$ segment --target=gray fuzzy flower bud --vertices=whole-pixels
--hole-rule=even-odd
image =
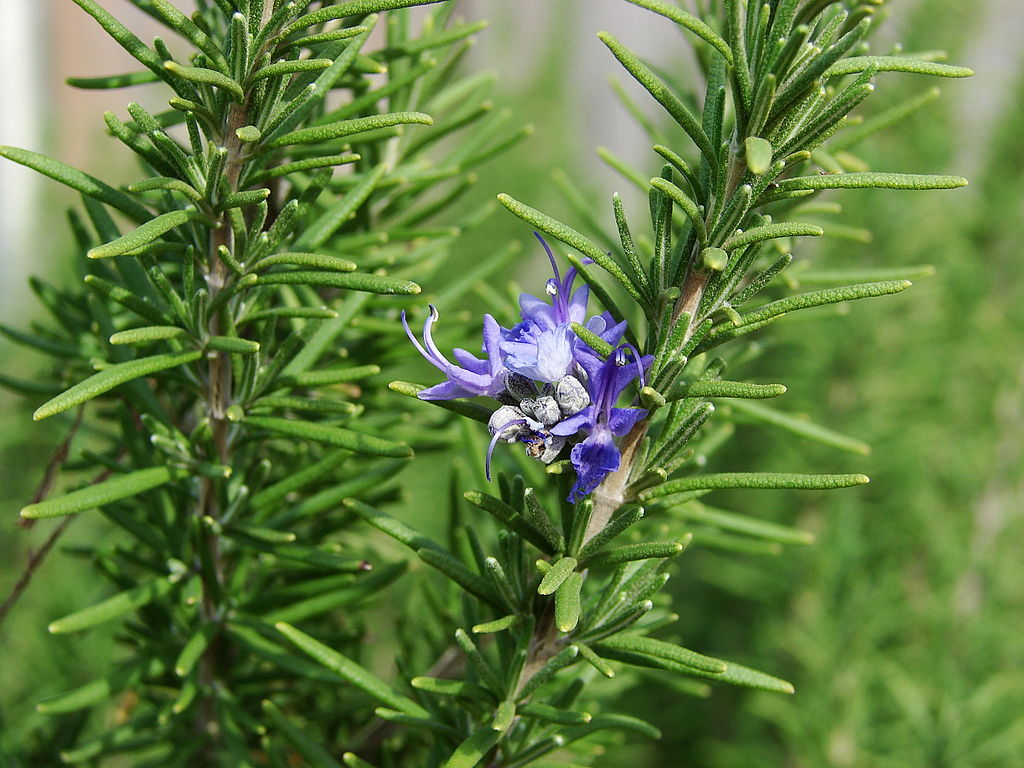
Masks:
[[[559,380],[555,386],[554,398],[564,416],[571,416],[577,414],[590,404],[590,397],[584,385],[575,376],[565,376]]]
[[[498,435],[500,439],[513,444],[521,436],[530,432],[526,415],[518,408],[511,406],[502,406],[493,412],[488,422],[488,428],[492,435]]]
[[[515,402],[519,402],[525,399],[537,397],[537,388],[533,381],[521,374],[513,372],[507,372],[505,380],[505,390]]]
[[[524,413],[539,422],[545,427],[549,427],[561,420],[562,416],[559,405],[553,397],[545,395],[534,399],[526,399],[521,402],[520,407]]]

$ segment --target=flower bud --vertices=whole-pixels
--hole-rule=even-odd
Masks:
[[[590,404],[590,397],[584,385],[576,378],[572,376],[565,376],[557,382],[555,387],[554,398],[564,416],[571,416],[577,414]]]
[[[536,386],[532,380],[521,374],[509,371],[506,376],[505,381],[505,390],[516,403],[528,398],[534,398],[537,394],[537,390]]]
[[[525,414],[518,408],[511,406],[502,406],[493,412],[488,422],[488,428],[492,435],[497,435],[499,439],[503,440],[509,443],[514,443],[522,435],[526,434],[530,431]]]
[[[545,395],[534,399],[526,399],[521,402],[520,407],[524,414],[531,417],[544,426],[549,427],[555,424],[562,419],[562,414],[559,406],[554,397]]]

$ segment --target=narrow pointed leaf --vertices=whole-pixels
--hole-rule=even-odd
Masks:
[[[880,172],[858,172],[795,177],[778,181],[779,192],[833,189],[862,189],[867,188],[909,190],[953,189],[967,185],[967,180],[959,176],[941,175],[909,174]]]
[[[264,429],[281,434],[336,446],[361,454],[393,458],[405,458],[413,455],[412,450],[406,445],[370,435],[327,424],[275,417],[247,416],[243,422],[250,426]]]
[[[52,158],[27,150],[0,145],[0,156],[30,168],[84,194],[110,206],[124,213],[136,222],[143,222],[153,217],[149,211],[126,194],[108,185],[92,176]]]
[[[869,482],[869,478],[861,474],[810,474],[761,472],[737,473],[714,473],[681,478],[642,492],[640,496],[642,500],[654,499],[671,494],[689,491],[732,488],[741,489],[780,489],[825,490],[851,487]]]
[[[181,366],[198,360],[204,354],[198,350],[158,355],[119,363],[106,368],[72,387],[39,407],[33,414],[33,420],[40,420],[62,412],[101,395],[126,382],[164,370]]]
[[[835,77],[859,73],[871,69],[877,72],[903,72],[953,78],[973,77],[974,72],[968,68],[900,56],[852,56],[840,60],[830,66],[825,73],[825,77]]]
[[[562,632],[572,632],[579,623],[582,609],[581,600],[581,592],[583,581],[582,574],[574,571],[562,582],[555,593],[555,626]]]
[[[352,272],[320,271],[293,271],[289,272],[278,272],[261,275],[256,282],[260,285],[312,285],[389,295],[415,295],[421,292],[420,286],[412,281],[380,275]]]
[[[805,419],[790,415],[762,405],[742,402],[731,404],[732,410],[756,422],[773,425],[793,434],[842,450],[863,455],[870,455],[871,447],[866,443]]]
[[[191,212],[183,209],[162,214],[140,226],[136,229],[110,242],[93,248],[88,251],[87,256],[94,259],[107,258],[128,253],[155,240],[169,231],[188,222],[192,217]]]
[[[189,475],[186,471],[167,466],[161,466],[139,470],[111,478],[56,498],[48,499],[26,506],[21,511],[21,517],[31,519],[55,517],[73,514],[103,506],[124,499],[132,497],[165,484],[171,481]]]
[[[81,631],[120,617],[134,611],[167,594],[175,584],[169,578],[158,578],[113,596],[99,603],[52,622],[48,628],[51,633],[60,634]]]
[[[577,559],[570,557],[562,557],[557,561],[545,575],[537,589],[538,595],[549,595],[554,593],[559,587],[574,571],[577,565]]]
[[[485,727],[475,732],[459,745],[441,768],[474,768],[500,739],[503,733],[489,727]]]
[[[420,402],[432,405],[486,424],[492,415],[492,410],[471,400],[456,399],[452,400],[424,400]],[[390,390],[410,397],[417,398],[419,393],[428,387],[425,386],[401,381],[394,381],[388,384]]]
[[[339,121],[333,123],[301,129],[285,134],[271,141],[266,145],[270,148],[304,144],[318,144],[364,132],[402,125],[433,125],[433,119],[427,114],[416,112],[397,112]]]
[[[414,701],[399,693],[386,683],[358,664],[287,623],[277,622],[274,627],[299,648],[320,664],[337,673],[378,701],[387,706],[415,717],[429,717],[429,713]]]

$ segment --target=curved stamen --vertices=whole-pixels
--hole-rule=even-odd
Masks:
[[[538,232],[534,231],[533,233],[544,249],[551,264],[555,278],[561,284],[561,276],[554,256],[552,251],[545,240]]]
[[[635,346],[627,342],[620,346],[628,348],[633,355],[637,366],[638,372],[639,385],[641,389],[645,386],[644,372],[641,355]]]
[[[437,347],[432,338],[432,326],[439,318],[439,313],[435,306],[431,304],[429,305],[430,313],[424,322],[423,333],[423,339],[427,348],[435,359],[444,363],[445,366],[452,367],[451,363],[447,360]]]
[[[487,481],[491,480],[490,470],[491,458],[497,442],[502,439],[502,435],[508,427],[512,426],[525,425],[528,421],[525,419],[514,419],[504,424],[496,430],[490,442],[486,453],[485,464],[485,474]]]
[[[443,371],[446,370],[445,366],[436,359],[433,355],[428,352],[414,335],[411,330],[408,324],[405,309],[401,313],[401,320],[406,333],[410,340],[423,357],[436,367]]]

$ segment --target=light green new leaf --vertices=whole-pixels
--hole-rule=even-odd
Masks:
[[[164,370],[187,364],[198,360],[203,354],[199,349],[184,352],[163,354],[129,361],[113,365],[100,371],[43,404],[33,413],[33,419],[38,421],[69,409],[98,396],[126,382]]]
[[[577,565],[577,559],[570,557],[562,557],[557,561],[545,575],[537,589],[538,595],[549,595],[555,592],[561,585],[574,571]]]
[[[277,622],[274,627],[299,648],[323,666],[337,673],[378,701],[387,706],[415,717],[429,718],[429,713],[414,701],[396,691],[386,683],[358,664],[287,623]]]
[[[578,624],[582,612],[581,595],[583,580],[582,574],[574,571],[569,574],[555,592],[555,625],[560,632],[572,632]]]

